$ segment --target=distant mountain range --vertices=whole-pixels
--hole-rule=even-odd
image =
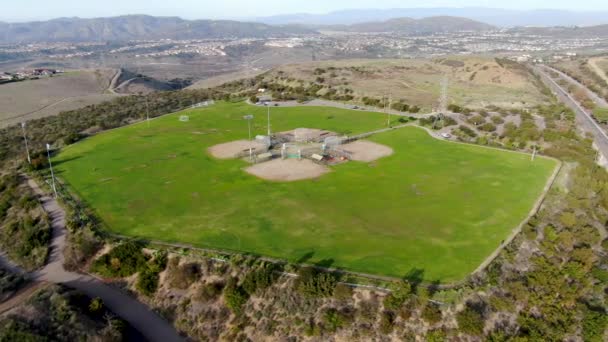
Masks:
[[[496,27],[480,22],[465,18],[443,16],[439,17],[432,17],[420,19],[404,18],[399,18],[378,22],[370,22],[348,25],[327,26],[320,29],[329,29],[350,32],[393,32],[407,34],[423,34],[445,32],[470,31],[487,31],[496,29]]]
[[[157,17],[142,15],[125,16],[106,18],[83,19],[79,18],[63,18],[45,21],[22,23],[0,23],[0,42],[10,43],[47,42],[61,41],[66,42],[93,41],[126,41],[130,40],[170,38],[175,39],[193,39],[243,37],[259,38],[264,37],[281,37],[301,34],[314,33],[313,30],[293,25],[272,26],[267,24],[251,22],[243,22],[224,20],[186,20],[176,17]]]
[[[536,10],[514,10],[472,7],[470,8],[405,8],[383,9],[363,9],[338,11],[325,14],[294,14],[252,18],[251,20],[273,25],[282,24],[327,25],[348,25],[366,22],[381,21],[405,17],[417,19],[429,17],[444,16],[463,17],[501,27],[532,26],[588,26],[608,24],[608,11],[580,12],[561,10],[544,9]]]
[[[63,18],[46,21],[23,23],[0,23],[0,43],[65,42],[120,41],[170,39],[195,39],[291,37],[299,35],[314,34],[324,31],[367,32],[391,32],[403,34],[423,34],[468,31],[483,31],[496,30],[497,27],[486,23],[462,17],[440,16],[417,19],[406,17],[397,18],[380,21],[373,21],[351,24],[334,25],[292,24],[268,24],[256,22],[245,22],[225,20],[186,20],[176,17],[157,17],[141,15],[131,15],[118,17],[89,19],[73,18]],[[576,37],[581,36],[600,36],[608,34],[608,25],[585,27],[519,27],[512,30],[530,34]]]
[[[238,38],[282,37],[318,33],[318,30],[337,30],[349,32],[377,32],[424,33],[462,31],[480,31],[494,29],[489,25],[464,18],[450,17],[436,17],[420,19],[403,18],[393,19],[383,22],[370,22],[351,25],[320,26],[287,24],[283,25],[271,25],[262,23],[221,20],[186,20],[176,17],[156,17],[141,15],[131,15],[118,17],[89,19],[73,18],[63,18],[46,21],[23,23],[0,23],[0,42],[13,43],[47,42],[120,41],[170,38],[175,39]]]

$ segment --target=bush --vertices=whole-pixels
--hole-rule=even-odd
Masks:
[[[468,136],[473,138],[476,137],[477,137],[477,133],[473,130],[466,126],[462,125],[458,126],[459,130]]]
[[[483,333],[484,325],[484,319],[481,313],[468,306],[462,311],[457,313],[456,317],[460,331],[470,335],[480,335]]]
[[[338,283],[335,288],[334,291],[334,298],[341,301],[346,301],[351,300],[353,295],[353,291],[351,287],[347,285],[340,283]]]
[[[398,288],[385,297],[384,302],[384,308],[391,310],[398,310],[411,295],[412,291],[411,285],[405,281],[400,284]]]
[[[499,116],[492,116],[491,120],[493,123],[498,125],[499,124],[503,124],[505,122],[504,119]]]
[[[90,313],[97,313],[103,310],[104,306],[103,301],[98,296],[90,301],[88,308]]]
[[[168,279],[170,286],[180,289],[185,289],[189,288],[192,284],[200,278],[200,268],[198,264],[194,263],[187,263],[179,264],[179,258],[174,258],[169,261],[168,272]]]
[[[88,224],[84,228],[70,232],[67,238],[67,245],[63,252],[64,254],[64,267],[68,270],[73,271],[78,269],[87,264],[87,263],[99,250],[103,244],[101,240]]]
[[[146,258],[142,251],[143,244],[130,240],[115,247],[108,253],[104,255],[94,262],[93,267],[94,272],[98,273],[104,276],[113,277],[126,277],[134,274],[146,266]]]
[[[488,132],[492,132],[496,131],[496,126],[492,123],[488,123],[490,122],[486,123],[485,123],[477,127],[479,128],[477,129]]]
[[[273,264],[265,264],[249,272],[245,277],[242,284],[243,289],[250,295],[253,295],[256,291],[260,290],[264,290],[273,284],[277,277],[276,271],[276,266]]]
[[[136,285],[136,288],[143,294],[148,296],[152,296],[157,290],[159,282],[159,271],[154,268],[149,267],[140,272]]]
[[[217,299],[222,293],[225,284],[221,282],[212,282],[203,285],[199,290],[196,297],[198,300],[206,302]]]
[[[595,341],[599,342],[604,340],[603,338],[605,334],[606,328],[608,328],[608,315],[604,308],[594,310],[588,309],[584,316],[582,324],[582,333],[584,341],[595,342]]]
[[[438,305],[429,302],[425,307],[422,313],[422,318],[432,325],[433,324],[438,323],[442,318],[442,314],[440,309]]]
[[[344,327],[346,323],[345,317],[337,310],[335,308],[327,309],[323,315],[323,326],[327,331],[334,332],[339,329]]]
[[[333,274],[324,272],[319,272],[313,268],[307,267],[302,267],[299,272],[299,277],[297,278],[296,285],[297,290],[303,294],[310,297],[328,297],[332,296],[336,286],[337,280]]]
[[[473,125],[478,126],[483,124],[486,123],[486,118],[480,115],[476,115],[472,117],[470,117],[467,121],[467,122]]]
[[[383,311],[380,318],[379,328],[381,333],[385,334],[389,334],[393,331],[395,322],[395,316],[394,312],[390,311]]]
[[[241,314],[243,305],[247,302],[249,297],[246,291],[241,287],[237,285],[237,279],[231,278],[228,283],[224,289],[223,294],[224,300],[226,304],[231,311],[236,314]]]

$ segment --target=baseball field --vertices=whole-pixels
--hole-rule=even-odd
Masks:
[[[250,164],[240,159],[216,159],[208,151],[214,145],[248,138],[248,127],[242,116],[253,113],[252,129],[254,134],[266,134],[266,109],[241,103],[218,103],[208,108],[194,109],[100,134],[63,149],[54,159],[58,175],[85,201],[93,208],[110,231],[124,235],[226,250],[245,252],[297,262],[318,263],[328,266],[377,275],[401,277],[414,269],[423,270],[425,279],[446,282],[460,280],[479,266],[526,217],[540,196],[556,165],[555,161],[540,157],[532,161],[528,155],[442,141],[431,137],[424,129],[407,127],[371,136],[365,140],[390,147],[394,153],[372,162],[351,161],[334,166],[314,179],[285,182],[264,180],[244,171]],[[376,113],[321,107],[276,107],[271,112],[272,131],[277,132],[302,127],[323,129],[344,134],[357,134],[386,126],[386,116]],[[189,115],[189,122],[179,121],[181,115]]]

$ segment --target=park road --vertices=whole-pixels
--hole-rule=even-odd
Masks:
[[[65,212],[55,199],[45,193],[33,179],[28,178],[27,183],[36,192],[43,207],[49,216],[52,228],[52,239],[49,258],[46,266],[42,269],[33,273],[32,277],[36,280],[40,280],[64,285],[78,290],[93,298],[98,297],[102,299],[105,306],[126,321],[150,341],[168,342],[185,340],[177,332],[171,324],[163,319],[145,305],[118,289],[109,286],[97,278],[87,275],[66,271],[63,267],[64,260],[63,253],[66,242],[66,216]]]

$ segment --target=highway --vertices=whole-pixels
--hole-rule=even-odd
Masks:
[[[595,144],[601,154],[608,160],[608,136],[598,123],[594,120],[590,113],[585,109],[564,89],[554,80],[548,75],[548,70],[552,70],[542,64],[541,66],[535,66],[534,69],[540,77],[543,82],[551,89],[558,99],[572,109],[576,116],[576,122],[580,129],[591,134],[593,136]]]

